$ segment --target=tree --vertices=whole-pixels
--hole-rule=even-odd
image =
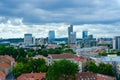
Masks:
[[[88,65],[88,71],[90,71],[96,73],[98,72],[98,68],[96,64],[93,62],[89,62]]]
[[[98,66],[93,62],[89,62],[88,67],[88,71],[90,71],[95,73],[106,74],[104,75],[114,76],[114,72],[111,64],[100,63]]]
[[[114,72],[111,64],[108,64],[100,63],[98,69],[98,73],[104,74],[107,75],[114,76]]]
[[[48,70],[47,74],[46,75],[46,79],[49,80],[61,80],[59,79],[68,80],[70,78],[73,80],[75,80],[75,74],[78,73],[78,65],[77,64],[72,62],[68,60],[59,60],[61,61],[57,61],[52,64]]]
[[[43,72],[47,71],[47,67],[45,63],[45,60],[43,59],[38,58],[40,59],[30,59],[28,63],[29,66],[30,64],[30,68],[31,67],[33,72]]]
[[[25,73],[25,68],[24,70],[25,66],[23,63],[18,63],[13,69],[14,75],[17,77],[21,75],[23,73]]]

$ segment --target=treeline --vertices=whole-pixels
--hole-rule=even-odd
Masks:
[[[39,72],[47,72],[48,70],[48,65],[47,67],[46,63],[44,59],[33,59],[32,57],[36,56],[37,55],[42,55],[47,57],[49,53],[50,54],[57,54],[66,53],[70,53],[74,54],[75,53],[72,49],[66,48],[65,47],[52,49],[46,49],[43,45],[43,48],[41,49],[36,50],[32,49],[26,50],[22,48],[18,48],[10,47],[0,46],[0,55],[8,55],[13,57],[17,63],[17,65],[13,68],[13,72],[16,77],[17,77],[24,73]]]
[[[96,73],[105,74],[105,75],[114,76],[114,72],[113,68],[111,64],[107,64],[101,63],[98,65],[97,65],[93,62],[89,62],[88,65],[88,71]]]
[[[120,56],[120,51],[117,51],[108,53],[107,52],[99,53],[99,56],[105,56],[115,54],[119,56]]]
[[[53,48],[49,49],[44,49],[46,48],[35,50],[31,49],[27,50],[25,50],[22,48],[17,48],[17,49],[13,47],[10,47],[0,46],[0,55],[9,55],[13,57],[17,62],[23,62],[23,63],[27,61],[27,59],[33,57],[37,55],[42,55],[46,57],[49,55],[47,54],[57,54],[66,53],[70,53],[75,54],[75,53],[72,49],[66,48],[59,48],[51,49]]]
[[[13,72],[16,77],[17,77],[24,73],[29,73],[34,72],[32,73],[37,72],[47,72],[48,68],[48,65],[47,67],[46,63],[44,59],[39,59],[41,58],[37,59],[31,59],[27,60],[27,62],[22,63],[22,62],[17,64],[13,69]]]

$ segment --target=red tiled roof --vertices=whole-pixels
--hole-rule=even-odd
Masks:
[[[51,55],[53,59],[63,59],[74,58],[76,55],[68,53],[65,53],[61,54],[49,54]]]
[[[78,74],[77,77],[78,80],[85,80],[86,79],[97,80],[96,74],[91,72],[82,72]]]
[[[113,77],[100,74],[98,74],[90,72],[80,72],[82,73],[78,73],[77,78],[77,80],[87,80],[85,79],[90,80],[115,80],[115,78]]]
[[[41,80],[45,78],[46,73],[25,73],[27,74],[23,74],[16,79],[18,80]]]
[[[15,61],[13,60],[15,59],[10,56],[8,55],[2,56],[4,55],[0,55],[0,58],[5,58],[11,61]]]
[[[1,78],[5,79],[6,76],[5,73],[4,74],[1,70],[0,72],[0,80]]]
[[[0,66],[3,67],[7,68],[11,66],[10,64],[4,61],[2,61],[1,63],[0,61]]]
[[[5,54],[5,58],[6,58],[11,61],[14,61],[14,58],[10,57],[12,56],[6,55]]]
[[[97,74],[97,79],[100,80],[115,80],[115,77],[108,76],[100,74]]]
[[[76,56],[75,59],[75,60],[79,62],[79,61],[82,62],[88,58],[81,56],[80,57]]]

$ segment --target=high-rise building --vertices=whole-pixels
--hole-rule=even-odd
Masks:
[[[73,32],[73,25],[70,25],[70,27],[68,27],[68,44],[72,44],[76,42],[76,32]]]
[[[55,31],[49,31],[48,37],[49,43],[53,42],[55,39]]]
[[[32,34],[24,34],[24,44],[27,45],[27,46],[32,44],[33,42],[32,38]]]
[[[70,43],[74,44],[75,42],[76,44],[76,32],[71,32],[70,41]]]
[[[85,31],[85,29],[82,33],[82,37],[83,39],[88,37],[88,31]]]
[[[113,40],[113,49],[120,50],[120,36],[115,36]]]

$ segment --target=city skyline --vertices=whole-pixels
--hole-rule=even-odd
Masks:
[[[56,34],[56,37],[68,37],[67,34],[67,29],[71,23],[72,24],[73,24],[78,39],[82,37],[81,32],[84,30],[88,30],[89,33],[94,35],[94,37],[110,37],[119,36],[120,20],[120,15],[119,17],[120,9],[119,11],[120,5],[119,7],[120,1],[118,0],[92,0],[94,1],[88,0],[83,0],[85,1],[77,0],[49,0],[51,1],[43,0],[28,0],[24,1],[8,0],[4,0],[0,1],[0,12],[1,10],[0,17],[0,38],[16,38],[23,37],[25,33],[30,33],[34,35],[32,36],[39,37],[47,37],[48,32],[51,30],[55,30]]]
[[[2,25],[0,28],[0,38],[6,38],[4,39],[11,38],[23,38],[24,36],[24,34],[28,33],[33,34],[33,37],[39,38],[44,37],[42,38],[48,37],[48,32],[52,30],[55,31],[56,37],[57,38],[68,37],[68,33],[67,28],[71,25],[67,24],[59,23],[60,24],[53,23],[49,23],[51,24],[35,25],[28,25],[20,24],[22,25],[17,25],[9,24],[10,25],[8,26],[7,26],[8,24],[3,24]],[[93,34],[94,38],[109,37],[114,38],[114,36],[119,36],[119,26],[115,26],[117,27],[112,29],[108,27],[111,27],[109,26],[114,27],[111,25],[105,25],[97,24],[96,26],[91,24],[85,24],[81,25],[72,25],[74,26],[73,29],[74,27],[74,32],[76,32],[76,37],[78,38],[82,38],[82,31],[87,30],[89,34]],[[20,28],[18,27],[21,26]],[[6,29],[6,25],[7,27]]]

